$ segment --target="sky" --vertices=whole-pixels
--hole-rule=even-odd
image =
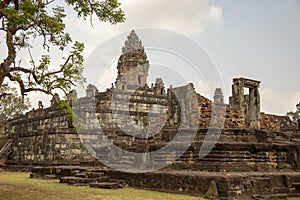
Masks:
[[[180,70],[186,66],[179,61],[166,61],[172,59],[169,54],[155,55],[147,45],[152,45],[148,42],[150,37],[143,33],[144,28],[167,30],[173,32],[174,37],[169,37],[176,51],[180,52],[181,45],[187,54],[196,54],[195,49],[190,49],[179,43],[186,40],[175,40],[178,34],[184,38],[197,44],[208,55],[203,59],[210,59],[222,81],[222,86],[212,80],[192,77],[188,82],[193,82],[197,91],[211,98],[205,88],[222,87],[226,99],[231,95],[232,78],[245,77],[261,81],[260,91],[261,95],[262,112],[284,115],[289,111],[295,110],[295,106],[300,100],[300,81],[299,77],[300,69],[300,1],[296,0],[258,0],[246,1],[232,0],[224,1],[214,0],[210,1],[200,0],[120,0],[121,6],[126,16],[126,22],[114,26],[107,23],[101,23],[94,19],[93,26],[88,22],[78,18],[71,8],[67,8],[67,16],[65,20],[68,30],[74,39],[85,43],[86,49],[84,53],[88,64],[100,45],[115,38],[121,38],[124,42],[127,34],[131,29],[135,29],[145,46],[148,57],[153,69],[160,64],[168,64],[169,69],[173,64],[177,75],[172,74],[171,79],[165,82],[172,82],[172,76],[175,82],[181,74]],[[106,83],[113,82],[116,75],[115,67],[116,62],[112,62],[111,68],[105,71]],[[32,99],[47,99],[39,94],[31,94]],[[163,76],[158,70],[154,70],[156,77]],[[113,47],[121,50],[120,42]],[[162,62],[154,62],[155,58]],[[163,40],[159,36],[156,40]]]
[[[215,64],[223,80],[225,99],[230,96],[232,79],[238,77],[245,77],[260,80],[261,84],[260,90],[261,96],[262,111],[282,115],[291,110],[295,110],[296,103],[300,101],[300,36],[300,1],[294,0],[280,1],[282,0],[246,1],[231,0],[227,1],[207,1],[191,0],[187,1],[183,0],[147,0],[143,1],[135,0],[121,0],[121,5],[126,15],[126,22],[115,26],[96,22],[92,28],[88,23],[84,24],[79,20],[71,20],[68,27],[75,37],[85,42],[87,49],[87,55],[103,42],[115,35],[135,29],[148,27],[166,29],[174,31],[189,37],[205,49],[208,55]],[[201,81],[194,83],[197,89],[201,88]]]

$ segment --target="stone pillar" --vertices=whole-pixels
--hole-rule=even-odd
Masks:
[[[174,125],[174,119],[176,114],[175,110],[175,106],[173,104],[173,98],[174,96],[172,87],[171,86],[169,90],[168,88],[167,96],[168,102],[168,113],[169,125],[170,127],[174,127],[175,123]]]
[[[177,101],[177,115],[180,120],[180,126],[184,128],[190,128],[191,126],[190,122],[191,122],[190,104],[195,93],[193,84],[189,83],[188,85],[180,87],[173,89],[174,94]]]
[[[249,124],[250,128],[254,128],[259,129],[260,127],[260,98],[258,88],[251,88],[250,87],[249,92],[248,117],[250,125]]]
[[[60,98],[58,94],[56,93],[55,93],[51,100],[51,107],[55,107],[59,105]]]
[[[164,95],[165,93],[163,80],[161,78],[157,78],[156,81],[154,88],[155,90],[155,94],[158,95]]]
[[[232,87],[232,105],[234,109],[241,111],[241,113],[245,113],[243,104],[245,100],[244,97],[244,85],[242,81],[238,79],[234,79],[234,83]]]

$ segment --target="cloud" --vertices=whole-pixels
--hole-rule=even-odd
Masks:
[[[170,0],[150,0],[146,1],[134,0],[121,0],[122,6],[126,15],[127,21],[122,25],[127,28],[138,27],[149,27],[169,29],[175,31],[185,34],[194,34],[201,33],[204,29],[204,25],[209,24],[218,25],[221,20],[222,22],[222,9],[221,7],[209,5],[207,0],[189,0],[188,2],[185,0],[176,0],[178,1]]]
[[[193,86],[195,86],[196,93],[197,92],[201,95],[211,100],[213,100],[213,96],[216,88],[222,88],[223,86],[224,85],[220,82],[212,80],[204,80],[206,81],[201,80]],[[224,99],[226,104],[228,102],[227,99]],[[223,90],[224,97],[226,95]]]
[[[181,34],[194,35],[198,34],[204,31],[206,26],[219,26],[223,20],[223,16],[222,8],[218,6],[209,5],[207,0],[200,1],[198,0],[191,0],[187,2],[186,0],[179,0],[175,1],[171,0],[148,0],[144,1],[138,0],[120,0],[121,7],[124,11],[126,16],[126,20],[124,23],[120,23],[116,25],[112,25],[108,23],[99,22],[95,16],[93,19],[93,28],[88,21],[83,21],[82,19],[78,19],[76,14],[72,13],[69,9],[66,21],[67,28],[75,39],[85,42],[87,51],[89,53],[98,45],[112,36],[132,29],[145,28],[159,28],[172,30],[181,33]]]
[[[261,106],[261,111],[264,112],[271,114],[280,115],[286,115],[287,112],[296,110],[296,104],[300,102],[300,92],[296,90],[284,90],[276,89],[264,88],[260,90]],[[203,82],[205,81],[200,80],[195,86],[196,91],[200,93],[202,95],[212,100],[213,100],[213,95],[215,87],[216,88],[221,87],[221,84],[217,82],[208,80],[209,81]],[[223,90],[225,103],[228,103],[228,94],[227,96]]]
[[[33,109],[37,109],[38,107],[38,102],[41,101],[42,101],[44,108],[49,107],[51,105],[50,101],[52,98],[51,96],[43,94],[44,93],[36,92],[32,92],[28,94],[29,100],[30,98],[31,105]]]
[[[298,102],[300,102],[300,92],[296,90],[279,90],[274,89],[264,88],[265,89],[261,89],[261,93],[262,111],[273,114],[283,115],[287,115],[285,114],[290,111],[295,111],[295,107]]]
[[[115,25],[112,25],[108,23],[99,22],[95,15],[93,18],[93,26],[91,26],[89,19],[86,21],[78,18],[71,8],[67,8],[67,15],[65,20],[67,31],[71,34],[73,41],[77,41],[84,42],[85,46],[84,55],[86,59],[98,46],[112,37],[121,33],[129,31],[134,28],[135,29],[148,27],[155,28],[169,29],[186,35],[194,35],[202,33],[207,26],[217,26],[221,24],[223,16],[222,8],[221,7],[209,5],[208,0],[191,0],[187,2],[186,0],[179,0],[175,1],[171,0],[120,0],[121,6],[125,13],[126,17],[126,22]],[[39,99],[43,99],[45,102],[49,102],[49,97],[44,99],[38,94],[32,94],[31,96],[34,100],[35,98],[34,107]],[[106,75],[111,78],[112,74],[115,74],[115,65],[113,70],[107,70]],[[103,79],[103,84],[109,86],[114,80],[110,80]],[[61,55],[57,55],[58,59],[59,59]],[[119,48],[121,51],[121,45]],[[52,64],[57,64],[56,62]]]
[[[175,1],[171,0],[163,0],[165,1],[157,0],[145,1],[129,0],[121,1],[124,10],[126,14],[127,22],[123,25],[131,27],[148,27],[163,28],[172,30],[177,31],[183,33],[197,33],[202,31],[204,22],[209,14],[209,6],[207,1],[192,0],[187,3],[185,0],[179,0]]]
[[[215,6],[211,6],[210,9],[210,15],[211,21],[217,25],[220,25],[223,21],[223,16],[222,12],[223,12],[221,7]]]

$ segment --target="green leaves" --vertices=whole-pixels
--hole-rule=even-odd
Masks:
[[[286,114],[295,122],[299,119],[300,119],[300,101],[297,105],[296,103],[296,111],[294,112],[291,111]]]
[[[19,2],[18,9],[16,9],[16,5],[11,5],[4,9],[4,10],[7,14],[7,18],[6,16],[7,22],[7,26],[11,26],[11,25],[19,27],[23,27],[29,25],[34,19],[39,11],[40,11],[41,7],[38,6],[29,0],[24,0]]]
[[[120,22],[124,22],[125,18],[124,12],[119,8],[120,2],[119,4],[117,0],[107,0],[103,1],[91,0],[65,0],[68,4],[73,6],[74,10],[78,12],[78,17],[83,17],[85,20],[88,16],[92,16],[94,14],[98,17],[100,21],[109,22],[112,24],[115,24]]]
[[[0,93],[5,94],[3,93],[7,94],[5,95],[0,98],[0,110],[1,114],[0,114],[2,117],[9,118],[15,117],[17,115],[22,113],[30,108],[31,106],[28,98],[24,98],[24,100],[21,96],[17,95],[16,89],[14,88],[12,88],[7,85],[2,85],[2,87],[0,87]]]
[[[67,115],[67,120],[71,123],[73,123],[75,119],[75,116],[72,110],[72,107],[70,105],[69,100],[60,100],[59,103],[59,107],[63,110],[64,110]]]
[[[64,7],[59,6],[59,1],[55,0],[17,0],[15,1],[1,1],[0,6],[0,31],[3,33],[7,51],[7,55],[0,65],[0,88],[3,88],[5,83],[9,81],[14,82],[19,86],[22,96],[33,91],[37,91],[53,95],[55,90],[59,90],[63,92],[67,95],[72,86],[85,81],[85,78],[82,76],[84,59],[82,55],[84,48],[84,44],[79,42],[73,42],[70,34],[65,31],[66,25],[64,21],[66,15]],[[77,14],[85,19],[89,16],[95,16],[101,21],[105,21],[114,24],[125,20],[123,11],[119,8],[119,4],[117,0],[105,0],[101,1],[95,0],[64,0],[68,5],[72,7]],[[19,51],[24,49],[28,51],[28,57],[31,57],[30,65],[23,66],[15,60]],[[54,66],[52,60],[52,53],[57,55],[57,51],[61,54],[68,55],[61,59],[62,64]],[[31,48],[43,48],[47,51],[37,55],[31,55]],[[4,92],[0,90],[0,98]],[[33,46],[33,41],[37,41]]]

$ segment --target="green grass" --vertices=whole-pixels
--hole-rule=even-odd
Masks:
[[[98,189],[90,188],[87,186],[71,186],[63,184],[59,184],[59,180],[53,180],[29,179],[29,173],[0,172],[0,199],[7,200],[61,200],[59,199],[73,200],[133,200],[131,199],[138,200],[203,200],[202,198],[183,195],[173,194],[144,190],[129,188],[114,190]]]

